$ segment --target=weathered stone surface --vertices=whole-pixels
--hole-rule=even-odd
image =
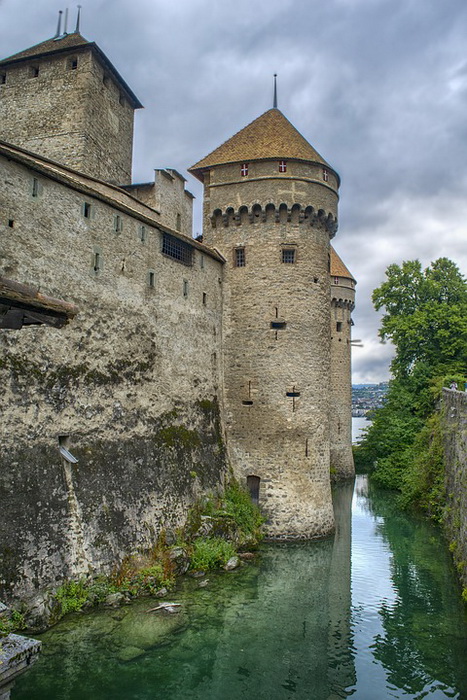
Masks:
[[[444,388],[442,398],[442,420],[447,500],[445,512],[445,526],[463,586],[467,588],[467,393]]]
[[[42,645],[43,644],[39,641],[14,634],[10,634],[1,640],[0,649],[0,696],[2,693],[2,688],[6,687],[16,677],[23,672],[32,664],[36,661]]]
[[[236,569],[240,564],[240,560],[238,556],[234,556],[230,558],[229,559],[224,566],[224,570],[229,571]]]

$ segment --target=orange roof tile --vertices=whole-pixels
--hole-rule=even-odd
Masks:
[[[189,171],[203,181],[203,171],[217,165],[239,162],[269,159],[289,159],[320,163],[329,167],[325,160],[319,154],[297,130],[278,109],[274,108],[269,110],[238,132],[207,156],[191,167]]]
[[[355,282],[355,278],[353,276],[349,271],[332,246],[331,247],[331,266],[330,272],[331,276],[345,277],[351,279]]]

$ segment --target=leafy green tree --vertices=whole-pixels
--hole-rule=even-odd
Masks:
[[[439,424],[432,418],[442,386],[454,379],[463,383],[467,366],[467,282],[455,264],[446,258],[440,258],[424,270],[418,260],[404,262],[401,266],[395,264],[388,266],[385,282],[373,292],[373,302],[377,310],[385,308],[379,333],[383,340],[389,339],[395,345],[395,356],[391,366],[393,378],[390,383],[385,405],[377,411],[373,422],[356,453],[356,464],[373,470],[373,477],[381,486],[402,490],[404,504],[416,503],[439,517],[442,494],[442,462],[439,452]]]

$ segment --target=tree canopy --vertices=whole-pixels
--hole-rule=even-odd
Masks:
[[[391,366],[392,378],[384,406],[376,411],[373,422],[361,444],[356,451],[356,463],[373,471],[373,478],[383,486],[401,490],[406,503],[415,502],[439,515],[441,505],[442,455],[437,446],[439,441],[439,422],[435,418],[435,406],[442,386],[453,380],[462,382],[466,379],[467,365],[467,282],[455,264],[447,258],[440,258],[423,270],[419,260],[403,262],[401,266],[394,264],[388,267],[385,280],[373,293],[373,303],[377,310],[384,309],[379,335],[383,340],[388,339],[395,345],[395,356]]]

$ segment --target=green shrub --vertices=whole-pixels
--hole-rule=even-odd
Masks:
[[[236,554],[233,544],[219,537],[196,538],[193,544],[193,549],[191,559],[191,564],[190,568],[194,570],[206,570],[218,568],[226,564],[228,560]]]
[[[61,614],[62,616],[70,612],[81,610],[84,605],[88,600],[89,596],[89,591],[84,580],[74,581],[71,580],[66,582],[57,589],[55,596],[61,607]]]

